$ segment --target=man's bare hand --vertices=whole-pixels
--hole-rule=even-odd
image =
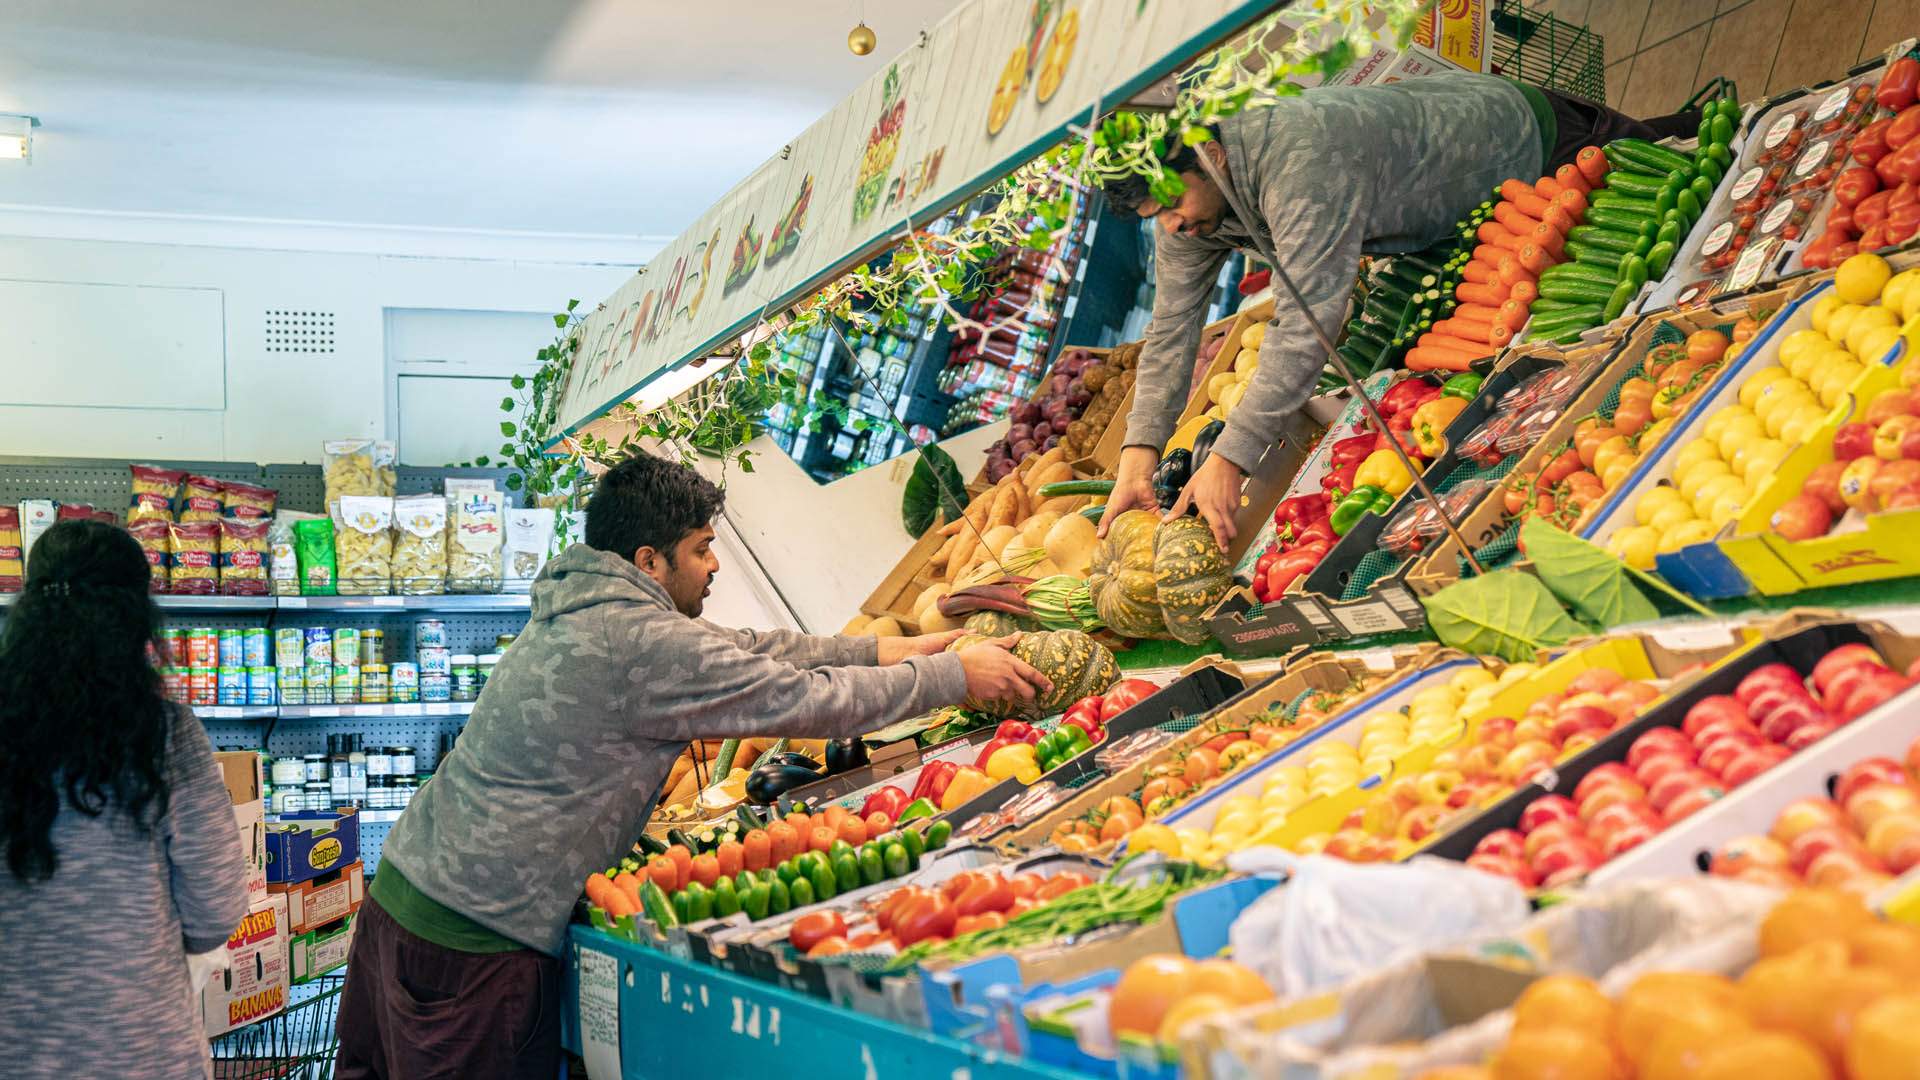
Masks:
[[[1153,448],[1146,446],[1128,446],[1123,449],[1117,468],[1115,486],[1109,497],[1097,529],[1097,536],[1105,537],[1113,520],[1130,509],[1158,510],[1152,484],[1152,477],[1160,459]]]
[[[936,655],[944,651],[966,631],[962,628],[951,631],[922,635],[915,637],[881,638],[878,642],[878,664],[883,665],[896,664],[909,657]]]
[[[961,650],[958,654],[966,673],[967,688],[970,696],[980,701],[1032,701],[1036,694],[1050,692],[1052,687],[1048,679],[1009,651],[1019,640],[1021,635],[1014,634]]]
[[[1185,514],[1190,505],[1208,522],[1222,551],[1226,551],[1236,534],[1234,518],[1240,509],[1244,474],[1233,462],[1216,453],[1210,454],[1190,479],[1178,500],[1162,520],[1170,520]]]

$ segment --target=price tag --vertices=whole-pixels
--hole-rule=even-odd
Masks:
[[[442,716],[451,714],[451,706],[447,703],[427,703],[422,706],[422,711],[424,715],[433,715]]]
[[[1382,673],[1390,673],[1397,668],[1391,648],[1366,649],[1357,655],[1367,670]]]
[[[293,597],[280,597],[277,602],[279,607],[285,609],[304,609],[308,607],[307,598],[295,596]]]
[[[1775,249],[1773,240],[1747,247],[1736,262],[1727,282],[1727,291],[1736,292],[1749,288],[1756,282]]]
[[[1736,201],[1743,199],[1753,191],[1764,176],[1764,168],[1760,166],[1755,166],[1742,175],[1730,189],[1730,197]]]
[[[578,1007],[582,1057],[592,1080],[621,1080],[618,962],[613,956],[585,947],[579,949],[579,998]]]
[[[371,597],[368,605],[374,607],[401,608],[405,606],[404,598],[396,596]]]
[[[1406,623],[1385,602],[1368,602],[1332,609],[1333,616],[1354,636],[1376,633],[1392,632],[1406,629]]]
[[[1551,792],[1556,789],[1560,778],[1556,770],[1548,769],[1537,774],[1532,778],[1532,782],[1538,785],[1544,790]]]

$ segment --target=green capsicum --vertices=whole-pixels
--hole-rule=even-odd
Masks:
[[[762,882],[756,882],[743,898],[741,907],[751,920],[757,921],[766,917],[769,913],[771,896],[769,884]]]
[[[939,811],[937,807],[931,799],[921,798],[913,801],[904,807],[894,822],[898,826],[918,819],[934,817]]]
[[[820,897],[816,896],[813,883],[806,877],[799,877],[792,882],[789,889],[790,904],[792,908],[804,907],[816,902]],[[831,899],[833,894],[829,893],[826,899]]]
[[[1469,371],[1452,376],[1443,384],[1442,395],[1470,401],[1477,395],[1484,381],[1483,376]]]
[[[1373,485],[1360,485],[1336,504],[1330,516],[1330,525],[1336,535],[1345,535],[1368,511],[1384,515],[1390,510],[1396,497],[1386,489]]]

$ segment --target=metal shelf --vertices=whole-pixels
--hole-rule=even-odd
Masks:
[[[281,710],[274,706],[192,706],[196,716],[205,719],[257,720],[271,718],[281,714]]]
[[[334,718],[341,717],[422,717],[470,715],[474,707],[474,702],[436,702],[430,703],[382,704],[351,704],[284,706],[269,711],[284,719]]]
[[[530,596],[522,594],[423,595],[421,596],[281,597],[195,596],[158,595],[153,598],[157,606],[166,611],[196,612],[341,611],[404,611],[434,613],[524,612],[530,609]],[[0,593],[0,607],[5,607],[17,601],[19,593]]]

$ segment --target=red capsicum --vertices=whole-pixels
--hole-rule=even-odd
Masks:
[[[1329,472],[1322,480],[1322,491],[1332,493],[1337,493],[1336,497],[1342,497],[1355,486],[1355,476],[1361,463],[1365,460],[1364,456],[1357,460],[1344,463]],[[1321,500],[1322,511],[1325,511],[1325,501]],[[1373,438],[1369,437],[1370,446],[1374,444]]]
[[[1903,56],[1889,64],[1875,90],[1875,100],[1881,107],[1897,112],[1905,109],[1914,104],[1920,89],[1920,61],[1908,56]]]
[[[1329,462],[1330,468],[1337,469],[1351,463],[1356,465],[1375,449],[1377,440],[1375,435],[1368,433],[1349,437],[1334,443],[1330,451]]]
[[[1887,130],[1892,126],[1893,118],[1884,118],[1868,124],[1854,139],[1850,146],[1850,153],[1853,159],[1862,165],[1875,166],[1890,150],[1886,136]]]
[[[1036,744],[1041,736],[1040,732],[1030,724],[1017,720],[1005,720],[995,730],[995,737],[1024,742],[1030,745]]]
[[[1110,688],[1103,697],[1103,718],[1110,718],[1143,701],[1158,691],[1159,687],[1148,681],[1140,679],[1125,679]]]
[[[1297,528],[1303,528],[1317,517],[1318,498],[1312,494],[1292,497],[1284,500],[1276,506],[1273,519],[1278,528],[1293,524]]]
[[[860,817],[864,819],[876,812],[882,813],[891,821],[897,819],[902,810],[912,801],[907,792],[896,786],[888,785],[875,792],[864,801],[860,810]]]
[[[922,767],[915,787],[911,793],[910,801],[924,798],[938,804],[959,767],[957,762],[944,760],[927,763]]]
[[[1070,723],[1080,726],[1093,725],[1085,728],[1091,736],[1094,729],[1102,725],[1105,712],[1103,697],[1096,695],[1091,695],[1075,702],[1064,714],[1063,723]]]
[[[1376,406],[1381,413],[1388,416],[1417,407],[1429,390],[1437,396],[1439,389],[1419,378],[1411,378],[1400,381],[1393,386],[1376,402]]]

